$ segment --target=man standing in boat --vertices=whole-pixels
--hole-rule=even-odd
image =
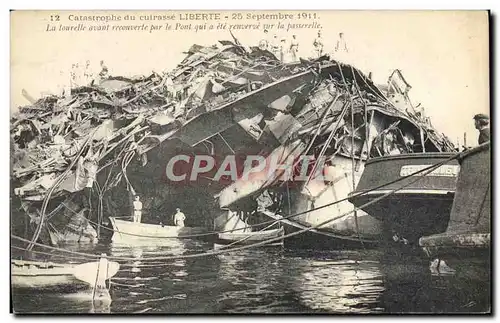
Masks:
[[[479,136],[478,141],[479,145],[490,140],[489,118],[489,117],[484,114],[478,114],[474,116],[475,126],[475,127],[479,132]]]
[[[176,213],[174,216],[174,222],[175,226],[184,227],[184,222],[186,218],[184,214],[184,213],[181,212],[180,208],[176,208]]]
[[[134,215],[133,219],[135,223],[141,223],[142,214],[142,210],[143,206],[139,196],[135,196],[135,200],[133,201]]]

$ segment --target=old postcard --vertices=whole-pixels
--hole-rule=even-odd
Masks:
[[[111,313],[115,314],[244,313],[390,314],[395,313],[491,313],[490,222],[489,13],[485,11],[16,11],[11,11],[11,119],[10,123],[11,235],[11,301],[13,313]]]

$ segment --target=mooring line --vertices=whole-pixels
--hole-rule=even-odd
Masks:
[[[459,157],[460,153],[458,153],[445,160],[407,175],[397,178],[393,180],[363,191],[330,203],[317,207],[313,209],[281,217],[279,220],[270,220],[250,225],[240,228],[240,230],[276,223],[315,211],[346,201],[350,198],[354,198],[365,195],[373,191],[401,181],[427,171],[427,170],[436,168],[446,163]],[[126,235],[147,238],[163,239],[176,238],[180,239],[185,238],[191,238],[215,235],[222,233],[234,232],[234,229],[230,229],[221,231],[212,231],[198,234],[194,234],[174,236],[154,236],[131,233],[108,228],[108,227],[100,225],[100,226],[106,230]],[[88,219],[87,219],[82,215],[79,215],[85,218],[88,222],[98,226],[99,224]]]
[[[374,204],[400,190],[424,178],[420,176],[400,187],[392,190],[374,199],[373,200],[340,215],[324,221],[316,225],[302,229],[286,235],[256,243],[230,249],[223,249],[207,252],[183,255],[173,256],[153,257],[139,258],[125,257],[109,256],[108,260],[137,261],[168,260],[183,259],[211,256],[227,253],[235,251],[239,251],[253,248],[263,246],[269,243],[292,237],[323,226],[333,221],[343,217],[363,208]],[[45,245],[38,243],[34,244],[51,250],[55,250],[83,256],[98,258],[102,256],[99,255],[77,252],[55,247]],[[448,159],[426,168],[425,174],[432,172],[432,171],[450,160],[458,157],[461,153],[458,153]],[[29,240],[13,235],[10,236],[13,238],[25,242],[30,242]]]
[[[44,255],[60,257],[65,258],[69,258],[87,261],[90,260],[93,260],[92,257],[89,260],[89,257],[75,256],[70,256],[62,254],[54,254],[47,252],[33,250],[29,250],[26,248],[16,246],[12,246],[10,247],[18,250],[30,252]]]
[[[47,195],[44,199],[43,203],[40,217],[40,221],[30,242],[28,246],[28,250],[32,249],[35,241],[37,240],[41,232],[43,225],[45,217],[45,213],[50,199],[51,194],[53,193],[57,186],[59,186],[66,177],[71,171],[71,169],[77,162],[82,154],[84,150],[91,142],[98,128],[92,131],[82,146],[82,147],[77,153],[70,164],[62,174],[57,178],[55,182],[49,190]]]

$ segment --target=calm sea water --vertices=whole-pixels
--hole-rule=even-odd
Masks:
[[[488,275],[476,274],[464,276],[431,276],[429,269],[429,262],[425,257],[378,250],[336,251],[320,252],[312,250],[290,250],[283,248],[266,248],[233,252],[222,255],[160,262],[130,261],[121,262],[121,269],[113,279],[110,292],[112,299],[111,304],[94,304],[80,293],[62,293],[13,290],[12,303],[15,312],[20,313],[339,313],[436,313],[481,312],[488,311],[490,307],[490,283]],[[110,255],[136,258],[183,254],[213,250],[213,244],[191,240],[173,240],[162,246],[147,245],[135,246],[120,244],[104,244],[74,247],[73,250],[95,253],[105,252]],[[69,261],[57,256],[36,255],[36,258],[60,262]]]

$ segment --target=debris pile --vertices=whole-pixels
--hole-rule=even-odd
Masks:
[[[32,105],[21,107],[11,120],[13,175],[22,185],[15,189],[15,194],[28,200],[43,200],[44,195],[75,158],[80,159],[69,173],[78,173],[79,165],[88,170],[91,164],[102,164],[107,157],[117,157],[119,149],[144,153],[161,142],[157,139],[172,130],[179,130],[186,121],[230,102],[269,83],[299,71],[287,69],[270,54],[252,57],[240,47],[230,42],[221,41],[220,46],[206,47],[193,45],[187,56],[174,71],[165,75],[154,73],[149,76],[131,79],[123,77],[109,77],[96,84],[73,88],[67,97],[48,96],[38,100]],[[75,184],[68,191],[72,192],[82,189],[82,185]],[[150,145],[138,145],[145,139],[152,139]],[[69,185],[60,185],[53,196]]]
[[[148,76],[129,78],[105,75],[87,85],[74,88],[65,96],[48,96],[21,108],[11,119],[12,178],[14,183],[14,192],[23,202],[23,209],[29,214],[37,213],[35,222],[42,225],[49,199],[64,196],[70,198],[72,193],[86,190],[98,195],[100,202],[106,192],[125,179],[128,190],[135,194],[133,186],[128,179],[126,169],[133,161],[142,166],[148,165],[148,151],[175,137],[193,148],[218,134],[234,154],[239,148],[223,137],[224,133],[235,126],[239,132],[252,138],[254,145],[273,149],[289,142],[291,138],[301,136],[309,138],[314,151],[321,150],[333,141],[325,139],[334,131],[334,149],[349,155],[354,151],[363,157],[399,153],[425,151],[426,142],[430,143],[431,151],[447,151],[453,149],[451,142],[445,137],[437,133],[418,113],[389,100],[387,94],[407,100],[407,92],[399,87],[385,93],[358,70],[351,66],[339,63],[324,56],[311,61],[305,60],[284,65],[270,52],[254,47],[248,49],[236,42],[221,41],[216,45],[208,47],[193,45],[187,52],[187,56],[173,71],[161,75],[154,72]],[[367,111],[366,105],[387,115],[390,120],[370,136],[374,148],[369,151],[364,150],[365,135],[361,133],[367,119],[361,115]],[[356,114],[354,125],[345,111],[348,100]],[[98,174],[107,173],[102,182],[98,180]],[[101,213],[95,217],[100,224],[103,218]],[[31,208],[42,209],[41,212],[27,211]],[[338,98],[340,104],[330,109]]]

